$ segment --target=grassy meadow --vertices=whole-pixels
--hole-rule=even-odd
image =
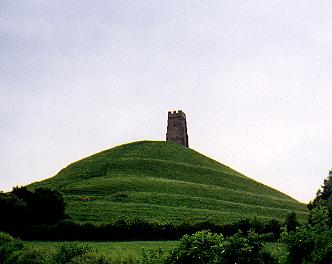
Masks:
[[[32,184],[29,188],[47,187],[61,191],[67,204],[66,212],[74,221],[84,223],[106,223],[120,220],[131,221],[137,219],[153,222],[176,224],[186,222],[195,223],[205,221],[209,221],[220,224],[230,223],[243,218],[255,218],[266,220],[273,218],[283,221],[290,212],[296,212],[298,219],[304,221],[307,215],[307,210],[305,206],[287,195],[251,179],[240,173],[193,150],[173,143],[153,141],[141,141],[119,146],[96,154],[71,164],[62,170],[55,176],[46,180]]]
[[[160,250],[167,256],[171,251],[173,249],[179,245],[179,241],[132,241],[130,242],[72,242],[81,245],[86,245],[99,254],[109,257],[114,260],[127,262],[134,261],[142,261],[142,257],[144,253],[148,254],[152,251],[153,252]],[[287,250],[285,245],[281,243],[265,243],[264,248],[266,251],[271,253],[274,257],[280,261],[280,263],[284,263]],[[50,253],[55,253],[56,251],[64,242],[52,242],[30,241],[23,242],[29,247],[34,248],[41,249],[41,251],[45,250]]]
[[[176,247],[179,243],[179,241],[131,241],[129,242],[73,242],[83,245],[88,245],[91,249],[103,254],[111,257],[115,259],[129,259],[127,258],[136,259],[141,259],[143,252],[150,252],[150,250],[155,251],[160,249],[166,254]],[[46,242],[38,241],[25,241],[24,243],[31,247],[45,249],[48,251],[53,252],[64,242],[56,242],[50,241]],[[282,259],[284,254],[286,250],[285,245],[280,243],[266,243],[264,246],[265,249],[273,254],[277,259]]]
[[[141,259],[143,252],[147,253],[151,250],[155,251],[160,249],[166,254],[178,245],[179,241],[133,241],[129,242],[73,242],[83,245],[87,245],[93,250],[97,251],[97,252],[113,258],[114,259]],[[48,241],[50,242],[34,241],[25,241],[24,243],[31,247],[33,247],[41,249],[45,249],[50,252],[55,252],[56,250],[63,242],[56,242]]]

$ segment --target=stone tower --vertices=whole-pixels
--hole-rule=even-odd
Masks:
[[[176,111],[171,112],[170,110],[168,113],[168,121],[166,139],[167,142],[171,142],[176,143],[182,145],[189,148],[187,129],[186,117],[185,113],[180,110],[178,112]]]

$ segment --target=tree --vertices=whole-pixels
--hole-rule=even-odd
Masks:
[[[283,237],[283,241],[288,247],[287,263],[294,264],[300,264],[304,263],[319,264],[332,263],[332,229],[328,225],[328,212],[326,208],[327,207],[319,206],[311,210],[308,222],[307,224],[301,226],[294,231],[287,233],[287,231]]]
[[[0,210],[1,214],[0,221],[0,225],[14,225],[19,223],[23,221],[21,220],[27,218],[29,209],[27,203],[22,199],[10,193],[8,194],[1,193],[0,196]]]
[[[323,184],[317,192],[315,197],[314,200],[309,202],[308,206],[307,206],[309,210],[311,210],[317,207],[322,206],[326,207],[329,213],[330,220],[332,223],[332,174],[330,171],[330,175],[325,179]]]
[[[287,232],[294,231],[295,231],[297,226],[299,226],[299,222],[297,220],[296,213],[294,212],[292,212],[288,215],[287,216],[285,221],[285,225],[287,229]]]
[[[49,189],[42,188],[38,188],[34,191],[27,190],[27,187],[14,187],[12,193],[0,193],[0,212],[4,212],[0,219],[0,224],[9,225],[17,224],[21,225],[28,224],[55,224],[65,217],[65,203],[60,192]]]
[[[189,236],[187,235],[183,236],[180,241],[180,244],[173,250],[168,258],[166,263],[177,264],[209,264],[216,263],[217,256],[221,254],[223,248],[223,244],[224,238],[222,235],[214,234],[208,231],[201,231]]]
[[[33,192],[28,190],[26,186],[21,187],[17,186],[15,187],[13,187],[13,189],[11,193],[17,197],[24,200],[26,202],[30,204],[33,196]]]
[[[258,264],[269,263],[271,264],[276,262],[273,256],[268,252],[264,251],[263,246],[263,241],[262,237],[250,230],[246,234],[240,232],[225,239],[221,234],[214,234],[209,231],[201,231],[189,236],[187,235],[183,236],[178,246],[171,252],[166,261],[169,264],[232,264],[236,263],[241,264],[249,264],[253,263]]]
[[[37,188],[34,193],[31,205],[32,209],[33,218],[35,223],[50,224],[54,224],[58,222],[64,218],[65,207],[65,203],[61,194],[59,191],[54,191],[50,189]]]

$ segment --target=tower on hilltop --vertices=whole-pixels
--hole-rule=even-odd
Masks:
[[[186,117],[185,113],[180,110],[178,112],[176,111],[171,112],[170,110],[168,113],[168,121],[166,137],[166,141],[176,143],[182,145],[189,148],[187,129]]]

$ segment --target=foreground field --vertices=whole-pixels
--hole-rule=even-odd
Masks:
[[[83,245],[87,245],[91,248],[99,253],[110,257],[117,260],[141,260],[142,258],[143,252],[148,253],[152,250],[152,251],[156,251],[160,249],[167,254],[179,244],[179,241],[133,241],[131,242],[73,242]],[[277,259],[281,261],[285,260],[286,250],[285,245],[280,243],[265,243],[264,248],[269,252]],[[37,248],[44,249],[51,252],[55,252],[63,242],[55,242],[27,241],[24,243],[31,247]]]
[[[132,241],[130,242],[74,242],[77,243],[87,245],[98,252],[106,255],[116,259],[140,259],[143,252],[148,252],[151,250],[157,250],[162,249],[166,253],[173,249],[178,245],[178,241]],[[55,242],[29,241],[25,241],[26,244],[32,247],[36,247],[49,250],[50,251],[55,251],[59,246],[62,242]]]
[[[45,187],[59,190],[63,193],[67,206],[67,213],[73,220],[78,222],[105,223],[114,222],[118,220],[132,221],[138,218],[149,222],[170,223],[177,223],[187,222],[194,223],[208,221],[220,224],[230,223],[242,218],[257,218],[265,220],[274,218],[283,221],[290,212],[296,212],[298,219],[304,221],[307,215],[307,210],[305,206],[287,195],[265,185],[255,181],[236,171],[191,149],[173,143],[149,141],[142,141],[116,147],[96,154],[76,162],[63,169],[55,176],[47,180],[30,185],[30,188]]]

